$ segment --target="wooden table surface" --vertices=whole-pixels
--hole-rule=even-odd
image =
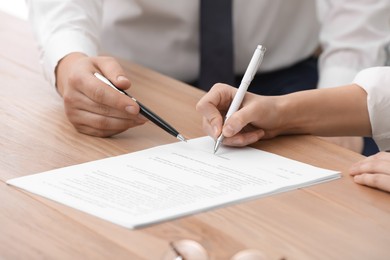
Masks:
[[[61,98],[44,78],[39,62],[37,47],[29,23],[0,12],[0,117],[0,259],[162,259],[170,250],[169,242],[189,239],[197,241],[207,250],[209,259],[229,259],[240,250],[259,249],[270,259],[390,259],[390,194],[358,185],[344,171],[363,156],[313,137],[307,136],[283,137],[254,144],[257,148],[321,167],[342,171],[342,179],[201,213],[136,230],[130,230],[43,198],[27,193],[5,184],[8,179],[131,152],[177,141],[151,123],[130,130],[111,138],[100,138],[88,136],[76,132],[65,116]],[[135,64],[123,63],[133,83],[131,93],[149,107],[158,110],[161,115],[189,138],[203,136],[200,116],[193,108],[204,92]]]

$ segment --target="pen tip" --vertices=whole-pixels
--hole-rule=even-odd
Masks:
[[[187,142],[187,139],[183,136],[180,134],[177,135],[177,139],[179,139],[181,141]]]
[[[218,140],[215,142],[214,149],[214,153],[215,155],[219,147],[221,142]]]

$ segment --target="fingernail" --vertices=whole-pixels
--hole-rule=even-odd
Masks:
[[[146,117],[141,114],[138,114],[137,117],[138,119],[144,121],[148,120]]]
[[[117,77],[117,81],[127,81],[128,79],[124,76],[121,75]]]
[[[219,130],[217,126],[213,126],[213,131],[215,136],[219,135]]]
[[[224,128],[224,135],[228,136],[232,136],[234,134],[234,130],[231,125],[225,125]]]
[[[137,109],[133,106],[128,106],[124,109],[130,114],[134,114],[133,115],[138,113]]]

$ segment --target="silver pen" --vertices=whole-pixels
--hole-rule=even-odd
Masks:
[[[225,116],[224,122],[234,113],[238,110],[240,106],[248,88],[260,65],[263,59],[264,54],[267,49],[261,45],[258,45],[254,52],[249,64],[243,77],[240,85],[235,95],[227,113]],[[218,149],[224,138],[222,131],[220,135],[216,140],[214,148],[214,155]]]

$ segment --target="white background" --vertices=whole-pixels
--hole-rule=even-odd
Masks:
[[[25,0],[3,0],[1,1],[0,2],[0,11],[2,11],[13,15],[18,17],[22,19],[27,19],[27,10],[25,2]]]

